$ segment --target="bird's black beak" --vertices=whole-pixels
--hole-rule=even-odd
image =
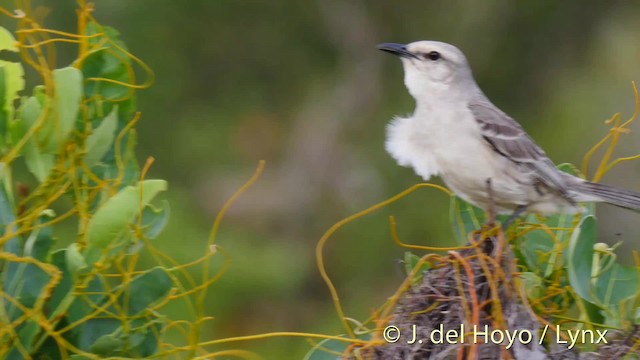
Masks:
[[[383,43],[378,45],[377,44],[377,49],[402,57],[409,58],[419,59],[419,57],[413,53],[407,50],[406,45],[394,43]]]

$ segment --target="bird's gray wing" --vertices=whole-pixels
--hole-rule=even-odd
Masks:
[[[565,178],[543,151],[527,134],[521,126],[513,119],[486,100],[470,102],[469,108],[479,125],[484,139],[499,153],[510,160],[532,170],[535,177],[549,187],[559,192],[563,195],[567,196],[567,186]]]

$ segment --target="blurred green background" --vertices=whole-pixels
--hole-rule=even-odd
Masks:
[[[149,177],[168,179],[172,219],[158,240],[160,248],[184,263],[201,256],[213,219],[227,198],[249,178],[260,159],[268,161],[262,179],[231,208],[216,242],[233,256],[231,268],[209,291],[208,308],[214,320],[209,322],[204,340],[274,331],[297,331],[339,334],[342,330],[327,290],[318,273],[313,252],[318,239],[334,223],[421,181],[410,169],[398,167],[383,149],[385,124],[394,116],[412,112],[413,101],[404,88],[400,61],[375,49],[377,43],[429,39],[453,43],[465,51],[480,85],[492,101],[520,122],[556,163],[580,163],[583,154],[608,131],[603,121],[619,110],[625,119],[633,113],[634,103],[631,80],[640,80],[640,1],[545,1],[469,0],[345,1],[97,0],[94,15],[102,24],[117,27],[130,50],[155,70],[155,86],[138,94],[140,112],[138,155],[143,163],[148,155],[156,158]],[[363,320],[393,292],[403,279],[402,251],[391,242],[388,215],[396,216],[400,237],[406,242],[435,246],[450,244],[452,235],[448,222],[448,197],[434,190],[423,190],[338,231],[326,248],[326,265],[344,302],[348,316]],[[623,239],[629,248],[638,248],[638,215],[605,205],[598,207],[600,240],[611,244]],[[230,344],[225,346],[256,351],[268,359],[300,359],[310,346],[302,339],[274,339]],[[32,2],[52,9],[45,23],[50,28],[75,31],[75,2],[70,0]],[[604,178],[605,182],[640,191],[640,162],[623,164]],[[621,155],[640,153],[640,132],[632,132],[618,149]],[[12,0],[0,0],[0,5],[12,9]],[[10,22],[2,17],[2,25],[12,29]],[[65,65],[65,53],[61,53],[59,66]]]

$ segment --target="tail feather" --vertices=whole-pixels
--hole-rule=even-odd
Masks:
[[[635,211],[640,212],[640,193],[628,190],[618,188],[602,184],[585,181],[578,185],[578,192],[589,197],[617,206]]]

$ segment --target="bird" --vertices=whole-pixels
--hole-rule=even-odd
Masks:
[[[640,193],[588,181],[559,170],[545,153],[525,131],[521,125],[491,102],[476,83],[469,64],[463,52],[453,45],[437,41],[418,41],[407,44],[385,43],[377,45],[378,49],[398,56],[403,63],[405,85],[416,104],[413,114],[405,117],[395,116],[387,126],[385,148],[399,165],[411,168],[426,181],[437,175],[458,197],[486,211],[495,211],[499,214],[511,214],[512,218],[525,213],[534,213],[545,216],[563,213],[569,214],[582,213],[585,209],[581,202],[604,202],[635,211],[640,211]]]

